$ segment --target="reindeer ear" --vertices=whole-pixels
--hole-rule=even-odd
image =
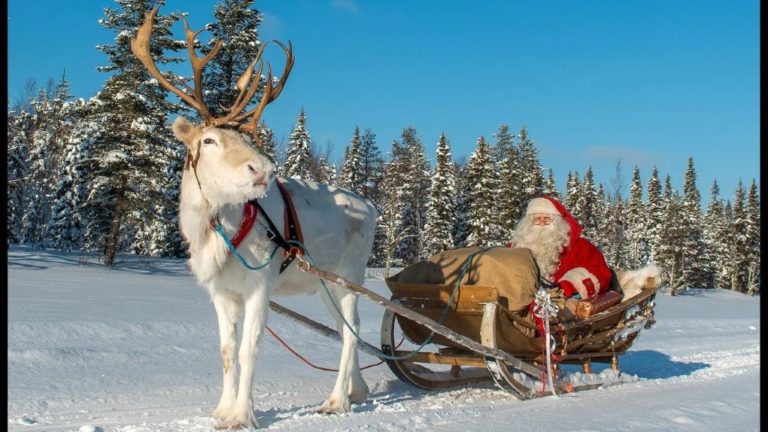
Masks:
[[[189,148],[191,148],[195,138],[197,134],[197,127],[184,117],[180,116],[174,122],[172,128],[175,136],[178,140],[182,142]]]

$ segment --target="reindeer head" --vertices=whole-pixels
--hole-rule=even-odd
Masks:
[[[216,40],[211,51],[201,59],[194,51],[194,41],[200,31],[192,32],[185,18],[185,36],[193,71],[194,90],[183,81],[179,81],[183,89],[173,84],[159,71],[150,53],[150,40],[154,18],[159,8],[155,8],[146,14],[144,22],[131,42],[131,50],[158,82],[196,110],[202,118],[202,123],[197,125],[182,117],[177,118],[173,125],[173,133],[187,148],[184,177],[188,177],[192,173],[203,196],[214,206],[241,203],[264,195],[275,175],[275,166],[273,161],[259,149],[258,123],[265,107],[279,96],[295,62],[290,41],[287,47],[275,41],[285,52],[287,59],[283,74],[275,84],[272,80],[271,66],[267,63],[267,70],[262,97],[256,107],[248,111],[244,111],[257,92],[262,77],[263,63],[261,56],[266,44],[262,45],[255,59],[237,81],[238,95],[231,107],[224,107],[226,114],[215,118],[203,101],[202,73],[205,66],[221,49],[221,40]],[[252,134],[257,147],[252,147],[244,133]]]

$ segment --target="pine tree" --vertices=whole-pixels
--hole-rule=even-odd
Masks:
[[[717,287],[724,287],[729,286],[730,279],[728,275],[727,266],[727,259],[729,252],[729,227],[725,217],[725,213],[724,204],[719,197],[720,190],[717,182],[715,179],[710,190],[710,200],[709,205],[703,219],[703,238],[706,246],[704,259],[711,264],[706,280],[706,286]]]
[[[549,172],[546,180],[545,180],[543,192],[545,196],[546,195],[559,200],[561,199],[560,194],[557,188],[554,176],[553,170],[550,168],[546,170]]]
[[[518,164],[519,160],[518,152],[513,141],[513,135],[509,133],[509,126],[503,123],[495,134],[496,142],[494,149],[494,162],[499,181],[498,186],[498,195],[495,208],[496,224],[500,230],[501,240],[509,240],[513,236],[515,224],[522,214],[524,204],[521,189],[521,181]]]
[[[654,167],[648,182],[647,191],[647,223],[645,236],[649,242],[649,260],[656,262],[656,251],[660,242],[659,231],[663,221],[664,204],[662,200],[662,192],[658,169]]]
[[[760,224],[760,207],[759,196],[755,180],[753,179],[748,192],[746,212],[746,241],[749,251],[749,258],[747,266],[746,289],[748,294],[753,295],[760,290],[760,263],[761,259]]]
[[[438,140],[436,154],[436,166],[432,177],[426,216],[426,223],[423,235],[425,239],[422,256],[427,256],[453,248],[454,241],[452,235],[455,207],[455,197],[456,193],[451,150],[447,139],[443,133]]]
[[[518,135],[519,137],[518,151],[519,155],[520,193],[521,194],[519,208],[523,209],[530,200],[541,195],[544,187],[544,181],[541,164],[539,158],[538,151],[533,142],[528,136],[528,132],[526,127],[522,127]]]
[[[578,170],[573,173],[569,172],[567,177],[566,186],[566,195],[564,204],[574,216],[580,211],[579,207],[581,199],[582,188]]]
[[[729,263],[731,280],[730,283],[730,289],[741,292],[746,292],[747,288],[748,270],[750,258],[751,248],[747,232],[748,230],[747,209],[745,205],[745,191],[741,180],[739,180],[733,201],[733,210],[731,227],[732,239]]]
[[[301,109],[296,122],[289,139],[289,146],[285,162],[281,170],[286,177],[293,177],[301,179],[308,179],[308,167],[311,157],[311,143],[310,136],[306,129],[306,118],[305,111]]]
[[[366,129],[361,138],[360,148],[362,167],[364,175],[362,181],[363,187],[361,195],[372,202],[377,209],[379,209],[382,194],[380,185],[382,184],[384,173],[384,161],[376,142],[376,136],[371,129]]]
[[[596,234],[599,228],[597,217],[598,205],[597,194],[594,182],[593,173],[591,166],[589,166],[585,174],[581,185],[581,189],[578,194],[579,198],[575,210],[572,211],[573,216],[580,222],[583,228],[585,236],[591,238]]]
[[[598,184],[596,194],[599,205],[596,208],[596,217],[599,222],[601,229],[596,232],[590,239],[603,253],[607,260],[609,256],[615,255],[612,251],[618,245],[614,244],[617,233],[620,233],[616,224],[617,220],[614,220],[614,211],[615,207],[613,203],[606,199],[606,194],[603,184]]]
[[[382,184],[383,194],[381,203],[379,227],[377,234],[380,239],[376,242],[377,248],[375,254],[381,257],[385,269],[385,275],[388,274],[389,268],[393,266],[402,266],[406,264],[398,254],[398,246],[406,238],[416,236],[415,226],[407,226],[404,217],[408,201],[403,186],[407,180],[409,167],[407,150],[401,142],[395,140],[392,145],[391,157],[385,167],[385,176]]]
[[[502,244],[505,239],[502,239],[495,218],[494,211],[498,185],[496,179],[492,156],[484,137],[480,136],[477,141],[476,148],[470,157],[467,166],[467,181],[471,187],[468,199],[468,221],[469,231],[467,239],[467,246],[489,246]]]
[[[362,182],[363,185],[361,195],[372,203],[381,216],[384,198],[383,186],[385,165],[379,149],[376,143],[376,137],[371,129],[366,129],[361,138],[360,149],[362,166],[364,175]],[[380,267],[384,266],[385,260],[384,248],[385,236],[383,224],[384,219],[380,216],[377,220],[376,233],[374,239],[373,251],[368,263],[369,266]]]
[[[686,284],[695,287],[706,286],[708,270],[706,261],[704,261],[705,249],[701,228],[701,197],[696,185],[696,176],[693,159],[689,158],[684,178],[683,199],[683,222],[687,229],[687,233],[682,244],[683,259],[686,263],[683,276]]]
[[[426,157],[424,147],[414,127],[408,127],[403,130],[402,138],[406,151],[406,167],[408,175],[406,180],[401,187],[407,201],[404,216],[404,228],[412,227],[413,237],[406,237],[399,245],[398,255],[405,263],[410,264],[422,257],[422,253],[425,249],[423,244],[424,240],[423,232],[426,221],[427,202],[429,198],[430,176],[429,162]]]
[[[221,47],[217,53],[206,66],[203,80],[204,98],[206,105],[214,116],[221,116],[225,114],[223,107],[231,107],[239,93],[236,82],[256,58],[262,45],[258,38],[259,34],[258,30],[263,20],[262,14],[253,7],[254,0],[220,0],[216,5],[214,11],[215,22],[206,26],[206,30],[210,31],[213,36],[202,51],[207,54],[213,47],[214,38],[221,40]],[[259,98],[255,96],[249,104],[254,105]],[[246,111],[251,107],[247,106]]]
[[[31,130],[29,149],[25,163],[27,172],[26,176],[25,192],[23,197],[22,236],[22,241],[34,247],[42,248],[44,244],[46,224],[50,215],[51,201],[58,176],[58,168],[55,161],[60,158],[55,152],[61,150],[57,141],[61,138],[61,104],[55,98],[53,90],[49,92],[41,90],[36,99],[31,102],[34,126]]]
[[[663,271],[663,279],[668,282],[672,295],[676,294],[680,291],[688,288],[685,278],[686,263],[681,245],[687,235],[683,214],[685,211],[682,200],[678,193],[672,189],[670,178],[668,174],[665,179],[663,202],[664,203],[663,222],[659,229],[659,240],[657,245],[656,258]]]
[[[75,127],[67,141],[64,151],[65,155],[61,165],[61,174],[53,197],[52,212],[47,229],[48,245],[59,250],[71,251],[79,248],[81,244],[81,219],[79,209],[84,193],[83,189],[81,167],[83,154],[81,146],[89,133],[82,126],[94,126],[83,121],[88,113],[88,107],[83,99],[73,107],[76,112]]]
[[[629,252],[627,236],[627,222],[625,216],[626,213],[625,204],[621,196],[616,196],[613,203],[606,201],[605,204],[606,209],[604,226],[607,231],[606,246],[602,247],[607,262],[611,268],[618,269],[627,269],[632,268],[628,261],[628,256]]]
[[[267,125],[263,120],[259,127],[259,137],[258,142],[260,150],[265,154],[277,165],[278,156],[277,153],[277,147],[273,131]],[[278,175],[280,174],[278,169]]]
[[[466,246],[469,233],[469,224],[468,220],[469,214],[469,198],[471,193],[472,185],[467,181],[468,175],[468,167],[466,162],[463,157],[462,160],[454,163],[452,167],[456,184],[456,189],[457,193],[455,199],[454,222],[452,229],[452,237],[454,241],[453,248],[462,248]]]
[[[159,214],[175,218],[175,203],[171,202],[172,191],[179,189],[178,176],[168,176],[168,165],[179,157],[181,144],[177,143],[166,126],[166,115],[179,111],[177,105],[166,100],[167,91],[154,80],[130,50],[130,40],[145,17],[145,13],[163,1],[137,0],[119,0],[120,10],[104,8],[105,18],[100,20],[101,25],[117,34],[114,44],[97,46],[99,50],[108,56],[109,64],[98,69],[112,74],[94,100],[98,107],[87,120],[100,125],[96,138],[90,143],[89,156],[99,162],[86,171],[85,186],[89,192],[83,203],[85,249],[96,248],[102,252],[105,264],[113,265],[118,251],[131,249],[146,254],[152,254],[153,237],[157,235],[157,224],[171,225],[172,221],[158,221]],[[175,51],[183,48],[183,44],[171,36],[171,25],[179,19],[178,13],[165,16],[157,14],[153,25],[151,50],[155,62],[159,65],[179,60],[164,55],[165,50]]]
[[[25,111],[17,110],[9,113],[7,136],[8,147],[7,160],[8,195],[7,200],[7,244],[18,243],[22,242],[22,222],[24,199],[28,173],[27,163],[33,125],[32,115]]]
[[[339,186],[346,188],[355,193],[362,194],[365,175],[362,158],[361,149],[360,134],[359,127],[356,127],[352,140],[349,146],[345,149],[345,153],[342,167],[340,175]]]
[[[642,193],[642,186],[639,167],[635,166],[633,171],[630,189],[630,197],[628,205],[626,209],[626,241],[628,249],[626,268],[637,268],[648,263],[650,258],[650,242],[646,236],[647,230],[646,222],[647,218],[646,206],[643,204]]]

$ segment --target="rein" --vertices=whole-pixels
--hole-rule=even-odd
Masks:
[[[296,258],[304,255],[305,251],[303,247],[303,237],[293,201],[284,185],[277,180],[275,180],[285,205],[284,218],[284,223],[287,240],[281,233],[259,202],[255,199],[247,202],[243,209],[243,216],[237,233],[230,240],[227,236],[220,223],[211,222],[211,228],[220,234],[230,250],[246,267],[252,270],[262,269],[271,262],[278,248],[284,249],[285,258],[280,267],[279,273],[283,272]],[[258,216],[260,211],[267,224],[266,231],[267,236],[276,246],[266,264],[255,267],[247,264],[242,256],[237,252],[237,248],[249,233]]]

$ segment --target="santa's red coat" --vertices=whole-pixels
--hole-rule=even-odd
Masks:
[[[582,227],[564,206],[554,198],[544,196],[550,201],[569,224],[571,229],[569,243],[562,252],[559,266],[553,277],[563,290],[566,297],[571,297],[578,294],[583,298],[593,298],[598,294],[609,289],[611,277],[611,271],[606,262],[603,253],[587,239],[581,236],[582,232]]]

